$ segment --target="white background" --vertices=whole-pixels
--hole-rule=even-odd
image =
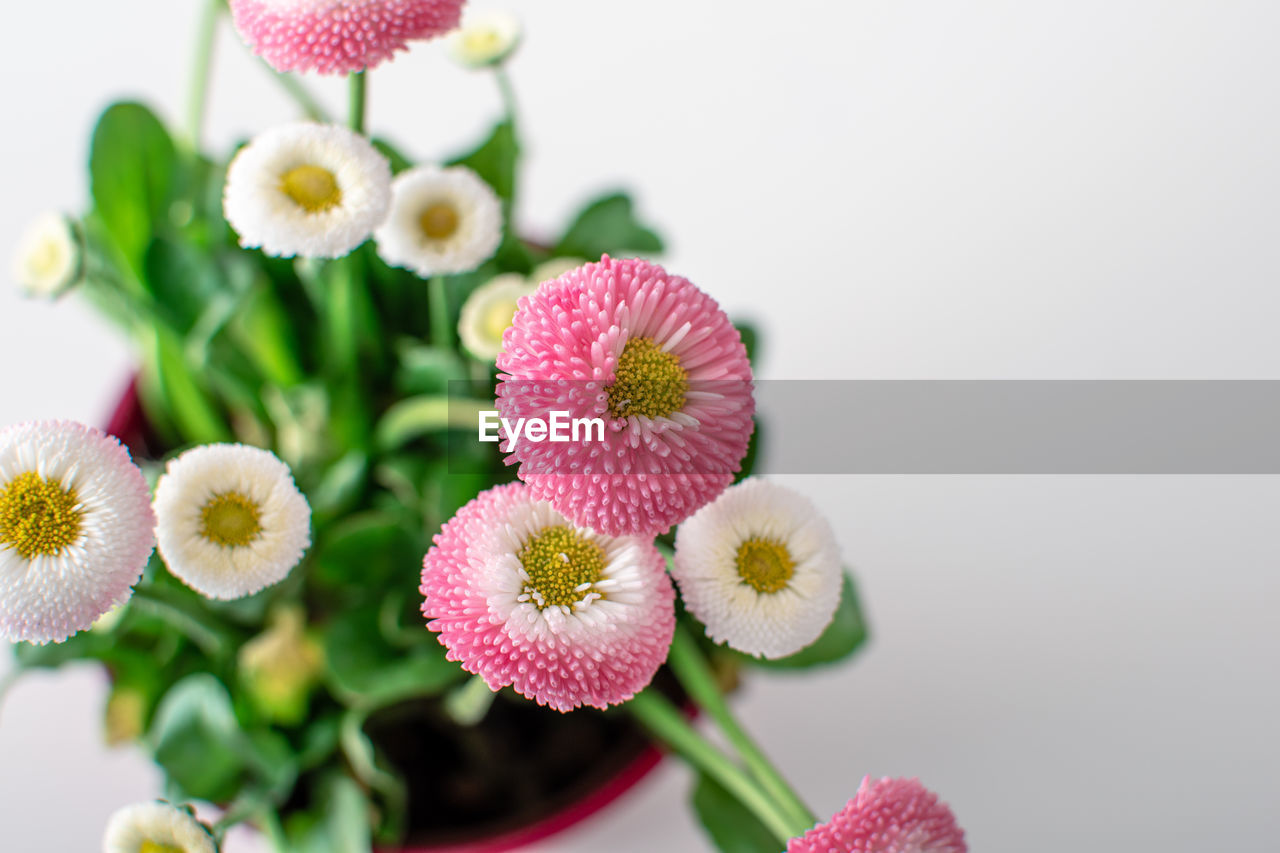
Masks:
[[[529,39],[513,68],[531,141],[522,219],[531,231],[552,231],[588,193],[622,183],[638,188],[643,209],[672,238],[669,265],[767,329],[765,375],[774,378],[1280,378],[1280,119],[1280,7],[1270,2],[1090,0],[1066,2],[766,2],[539,0],[524,7]],[[828,477],[794,478],[830,515],[863,586],[875,640],[851,667],[804,678],[757,678],[741,694],[741,713],[824,817],[853,794],[862,775],[918,775],[952,804],[978,853],[1262,850],[1280,837],[1277,654],[1280,481],[1273,477]],[[85,144],[96,111],[115,95],[138,94],[178,118],[196,0],[8,4],[0,30],[4,133],[0,135],[0,255],[30,217],[47,208],[80,209],[85,198]],[[0,725],[0,849],[93,850],[113,808],[157,793],[158,775],[138,755],[97,745],[103,681],[92,669],[29,677],[9,696]],[[101,422],[131,360],[114,334],[73,301],[53,307],[23,302],[0,286],[0,423],[53,415]],[[452,68],[427,44],[373,75],[371,123],[426,159],[472,140],[498,109],[490,80]],[[703,839],[683,806],[689,777],[671,764],[611,812],[541,850],[703,850]],[[293,114],[229,33],[222,41],[208,139],[221,147]],[[237,836],[227,853],[258,850],[255,840]],[[337,105],[341,87],[321,86]]]

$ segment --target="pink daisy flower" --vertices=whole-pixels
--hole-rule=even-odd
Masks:
[[[547,500],[574,522],[609,534],[653,535],[665,531],[713,499],[731,483],[746,452],[754,424],[750,366],[738,332],[716,302],[685,279],[643,260],[615,260],[607,256],[541,284],[535,294],[521,299],[512,326],[504,333],[497,406],[501,415],[513,424],[521,417],[549,420],[554,412],[566,412],[569,419],[600,419],[602,427],[571,441],[504,441],[501,446],[537,498]]]
[[[422,575],[423,613],[448,650],[448,657],[479,676],[495,691],[510,684],[521,694],[562,712],[585,704],[600,708],[626,701],[647,685],[667,655],[674,631],[674,592],[661,555],[651,542],[631,537],[610,537],[573,525],[545,502],[536,500],[526,485],[513,483],[486,490],[462,508],[434,539],[434,546],[426,556]]]
[[[802,836],[789,841],[785,853],[966,853],[967,847],[963,833],[949,808],[915,779],[884,779],[874,782],[867,776],[854,798],[826,824],[819,825]]]
[[[464,0],[230,0],[235,27],[252,49],[278,71],[316,71],[323,74],[344,74],[371,68],[392,57],[395,52],[406,48],[409,41],[430,38],[446,33],[458,26]]]

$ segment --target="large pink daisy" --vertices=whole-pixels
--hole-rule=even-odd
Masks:
[[[498,410],[513,424],[519,417],[551,420],[551,412],[567,412],[570,419],[600,418],[605,429],[579,432],[581,440],[563,442],[519,440],[509,457],[536,497],[547,500],[574,522],[610,534],[658,534],[685,519],[728,487],[740,467],[754,426],[750,366],[740,336],[718,304],[689,281],[643,260],[615,260],[607,256],[542,284],[532,296],[522,298],[499,357]]]
[[[230,0],[235,27],[253,50],[279,71],[315,71],[325,74],[344,74],[371,68],[392,57],[396,51],[406,49],[408,41],[435,37],[453,29],[458,25],[464,0]]]
[[[967,847],[963,833],[949,808],[915,779],[882,779],[873,783],[867,776],[854,798],[826,824],[819,825],[802,836],[789,841],[785,853],[966,853]]]
[[[484,679],[494,691],[510,685],[521,694],[562,712],[585,704],[600,708],[626,701],[647,685],[667,655],[674,631],[674,592],[661,555],[651,542],[632,537],[609,537],[572,524],[545,502],[536,500],[527,486],[516,482],[486,490],[462,508],[436,537],[424,563],[421,591],[425,597],[422,609],[453,660]]]

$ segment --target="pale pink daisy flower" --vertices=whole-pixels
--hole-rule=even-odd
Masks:
[[[713,499],[731,483],[749,446],[754,412],[750,365],[740,335],[715,301],[688,281],[644,260],[616,260],[607,256],[542,283],[533,295],[522,299],[496,364],[501,372],[497,405],[502,416],[514,424],[520,418],[551,419],[552,413],[565,412],[570,420],[599,419],[600,425],[569,441],[532,441],[505,435],[502,447],[536,497],[548,501],[574,522],[610,534],[654,535],[670,528]]]
[[[626,701],[647,686],[667,655],[674,631],[674,592],[661,555],[651,541],[633,537],[610,537],[572,524],[547,503],[535,499],[527,486],[515,482],[489,489],[464,506],[435,538],[422,570],[423,613],[448,650],[448,657],[482,678],[495,691],[509,685],[521,694],[562,712],[584,705],[602,708]]]
[[[963,832],[949,808],[917,780],[885,778],[874,782],[867,776],[854,798],[829,821],[788,842],[786,853],[966,853],[967,847]]]
[[[235,27],[252,49],[278,71],[316,71],[323,74],[345,74],[371,68],[392,57],[395,52],[406,49],[408,41],[426,39],[444,34],[458,26],[464,0],[230,0]]]
[[[88,426],[72,422],[34,422],[0,430],[0,638],[36,643],[63,642],[130,597],[154,549],[154,518],[146,479],[118,440]]]

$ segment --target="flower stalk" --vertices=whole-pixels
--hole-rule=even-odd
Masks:
[[[361,134],[365,132],[367,104],[367,81],[366,72],[360,71],[348,75],[349,91],[349,102],[348,125],[354,131]]]
[[[206,0],[202,13],[193,54],[189,93],[187,103],[186,129],[188,141],[193,152],[200,150],[210,77],[219,21],[225,6],[225,0]]]
[[[676,707],[651,688],[637,695],[625,706],[643,726],[696,769],[712,778],[749,810],[784,844],[789,838],[803,834],[810,826],[787,812],[749,775],[697,732]]]
[[[816,817],[749,734],[736,719],[716,681],[710,666],[694,638],[683,624],[678,622],[667,663],[687,693],[720,729],[764,789],[787,814],[790,819],[808,828],[816,822]]]

